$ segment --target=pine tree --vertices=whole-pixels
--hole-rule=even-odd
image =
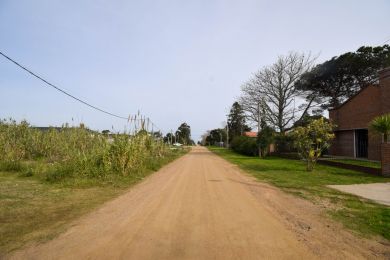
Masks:
[[[241,106],[238,102],[234,102],[231,108],[230,112],[228,116],[229,140],[230,139],[231,140],[236,136],[241,136],[246,131],[250,131],[251,129],[246,123],[245,114]]]

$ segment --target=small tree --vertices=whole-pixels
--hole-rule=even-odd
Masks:
[[[257,142],[259,149],[259,156],[263,158],[267,156],[269,147],[273,141],[274,135],[274,131],[270,126],[264,125],[266,126],[263,126],[261,131],[259,132],[258,133],[257,138]]]
[[[304,127],[299,127],[295,128],[293,132],[294,140],[294,144],[297,149],[300,156],[306,161],[307,165],[307,170],[312,171],[318,159],[322,154],[322,152],[330,146],[330,141],[334,138],[333,129],[333,125],[322,118],[314,120]]]
[[[371,123],[371,128],[375,131],[379,133],[383,134],[384,138],[384,143],[387,143],[388,141],[388,136],[390,133],[390,114],[386,114],[386,115],[379,116],[375,118],[374,119]]]

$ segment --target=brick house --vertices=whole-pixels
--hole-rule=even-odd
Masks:
[[[379,84],[375,85],[371,85],[363,89],[354,96],[336,108],[329,110],[329,117],[337,126],[335,133],[336,136],[329,151],[330,155],[362,158],[366,158],[370,160],[381,160],[381,148],[382,136],[369,130],[369,123],[377,116],[390,113],[390,67],[379,72]]]

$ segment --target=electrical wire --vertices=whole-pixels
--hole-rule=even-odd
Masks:
[[[89,103],[71,94],[57,86],[51,83],[32,71],[13,59],[2,52],[0,50],[0,55],[1,55],[5,58],[19,67],[31,75],[45,83],[46,85],[51,87],[58,91],[75,100],[89,107],[98,111],[114,117],[126,120],[129,120],[129,117],[126,117],[115,114],[100,108]],[[149,122],[151,123],[153,128],[157,128],[160,132],[162,130],[148,118]],[[141,120],[142,122],[142,119],[131,119],[134,120]]]
[[[80,99],[51,83],[35,73],[28,69],[27,68],[11,58],[0,51],[0,54],[7,59],[19,67],[38,79],[42,81],[49,86],[79,102],[89,107],[106,114],[122,119],[129,119],[126,117],[120,116],[102,109],[90,104],[87,102]]]

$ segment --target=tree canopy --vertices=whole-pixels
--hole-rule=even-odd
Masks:
[[[285,132],[297,121],[314,105],[315,97],[311,90],[297,90],[294,83],[304,74],[312,69],[315,58],[303,53],[291,52],[285,56],[279,56],[277,60],[272,64],[263,68],[254,74],[252,78],[247,83],[242,86],[242,94],[240,99],[241,103],[251,119],[258,123],[259,130],[261,129],[262,121],[281,132]],[[295,101],[304,95],[309,101],[298,106]]]
[[[214,129],[209,132],[205,140],[205,145],[216,145],[222,142],[225,142],[227,137],[226,131],[225,129],[217,128],[218,129]]]
[[[193,142],[191,139],[191,130],[190,126],[186,123],[184,121],[178,128],[176,132],[177,139],[178,139],[177,141],[185,145],[189,145],[193,143]]]
[[[356,52],[348,52],[317,65],[311,70],[303,74],[295,84],[295,86],[298,90],[305,91],[316,94],[317,98],[322,99],[322,108],[325,109],[338,106],[344,101],[349,98],[368,85],[378,83],[378,71],[386,67],[390,66],[390,45],[382,45],[384,46],[372,47],[364,46],[359,48]]]

